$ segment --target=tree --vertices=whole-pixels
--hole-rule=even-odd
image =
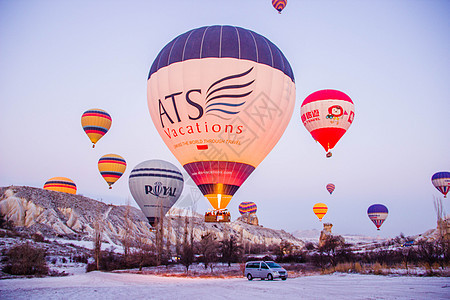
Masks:
[[[94,241],[93,239],[94,247],[94,255],[95,265],[97,270],[100,270],[101,249],[102,241],[102,235],[103,227],[100,221],[96,220],[94,223]]]
[[[34,247],[28,243],[16,246],[10,249],[6,254],[8,258],[7,265],[3,268],[3,272],[15,275],[47,275],[49,270],[45,262],[46,252],[45,250]]]
[[[222,261],[228,263],[228,266],[231,266],[231,263],[234,262],[240,261],[242,257],[242,246],[237,243],[237,240],[235,236],[224,236],[224,238],[220,243],[220,250],[222,257]]]
[[[194,261],[194,256],[193,235],[193,226],[188,227],[189,223],[189,218],[185,216],[184,237],[184,238],[181,251],[180,263],[184,265],[186,269],[187,274],[190,266]]]
[[[131,242],[132,228],[132,222],[130,218],[130,213],[131,207],[128,198],[125,210],[124,219],[124,231],[121,240],[123,246],[125,259],[127,259],[130,253]]]
[[[209,265],[217,260],[218,253],[219,247],[216,236],[212,233],[211,232],[207,232],[201,236],[201,240],[197,243],[197,251],[201,256],[201,260],[203,263],[206,270],[208,266]]]

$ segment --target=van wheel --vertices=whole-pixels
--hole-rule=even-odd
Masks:
[[[249,272],[247,275],[247,279],[250,281],[254,278],[252,276]]]
[[[267,276],[268,281],[269,280],[273,280],[273,275],[269,273]]]
[[[287,279],[288,278],[283,277],[282,279],[283,281]]]

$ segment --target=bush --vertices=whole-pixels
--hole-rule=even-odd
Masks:
[[[16,246],[10,249],[6,254],[8,258],[7,265],[3,268],[3,272],[14,275],[47,275],[49,271],[45,261],[46,251],[39,248],[35,248],[28,243]]]

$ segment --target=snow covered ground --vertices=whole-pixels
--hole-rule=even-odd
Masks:
[[[23,279],[12,279],[0,280],[0,299],[7,299],[176,299],[325,299],[450,299],[450,277],[418,277],[339,274],[290,278],[286,281],[277,280],[273,281],[265,281],[257,280],[249,281],[245,278],[218,279],[214,278],[196,278],[162,277],[151,275],[116,273],[91,272],[72,276]]]

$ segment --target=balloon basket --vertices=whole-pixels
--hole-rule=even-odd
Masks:
[[[331,152],[327,152],[326,157],[328,158],[332,157],[332,153]]]
[[[226,210],[212,210],[214,211],[206,212],[205,215],[205,222],[217,223],[224,222],[229,222],[231,221],[231,217],[230,213]]]

